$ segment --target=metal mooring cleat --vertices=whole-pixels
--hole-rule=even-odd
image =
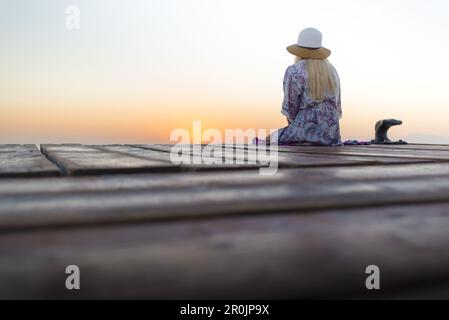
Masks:
[[[400,120],[392,119],[388,119],[384,120],[381,120],[376,123],[375,128],[375,139],[370,142],[373,144],[406,144],[408,143],[402,140],[396,141],[392,141],[389,139],[387,134],[389,129],[393,126],[403,125],[401,124],[404,123]]]

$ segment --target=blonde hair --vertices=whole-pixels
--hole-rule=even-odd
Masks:
[[[324,100],[327,94],[336,94],[337,88],[336,80],[333,75],[332,65],[330,63],[327,59],[323,60],[315,59],[302,59],[296,56],[295,63],[299,62],[300,60],[304,60],[307,68],[308,80],[308,90],[311,97],[316,100]]]

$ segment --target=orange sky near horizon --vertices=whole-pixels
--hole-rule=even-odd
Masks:
[[[204,112],[210,105],[205,106],[197,105],[187,108],[182,112],[164,112],[170,105],[161,105],[156,108],[149,108],[145,105],[139,106],[134,105],[130,107],[131,111],[124,109],[121,104],[116,110],[111,104],[106,107],[90,107],[84,112],[80,112],[78,106],[73,108],[67,107],[62,110],[56,107],[50,108],[46,105],[47,112],[41,113],[39,106],[34,105],[32,114],[26,107],[21,113],[16,108],[15,112],[4,113],[0,120],[2,137],[15,137],[2,143],[28,143],[62,142],[73,143],[77,142],[104,143],[122,143],[169,142],[170,133],[175,129],[182,128],[192,132],[193,121],[201,121],[203,130],[214,128],[219,130],[224,134],[225,129],[264,129],[268,130],[284,126],[286,120],[279,112],[279,104],[257,104],[257,112],[262,112],[265,116],[254,116],[253,110],[241,111],[249,108],[247,104],[238,105],[231,101],[215,106],[218,110],[214,112]],[[356,137],[363,140],[367,140],[374,136],[374,121],[383,117],[381,112],[375,112],[374,106],[370,112],[363,111],[345,114],[341,122],[342,138],[347,139]],[[404,120],[404,126],[394,128],[390,132],[391,137],[400,138],[412,135],[416,132],[427,131],[428,127],[418,114],[417,118],[409,117],[405,114],[400,118]],[[447,128],[446,119],[439,118],[433,120],[434,135],[445,135]],[[227,106],[232,104],[236,109],[229,113]],[[34,139],[37,134],[38,140]]]

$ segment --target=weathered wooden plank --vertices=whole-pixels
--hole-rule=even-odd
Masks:
[[[186,172],[180,174],[157,173],[143,174],[124,174],[72,177],[49,178],[36,180],[4,180],[4,183],[0,184],[0,195],[29,194],[44,194],[74,192],[82,192],[86,193],[94,191],[123,191],[156,190],[176,189],[182,187],[187,188],[193,186],[233,186],[237,184],[246,185],[251,185],[264,183],[274,183],[285,178],[285,174],[273,176],[276,179],[265,179],[257,171],[251,170],[246,171]]]
[[[379,148],[374,148],[362,146],[345,146],[341,148],[342,152],[352,152],[350,153],[360,152],[367,153],[367,154],[391,156],[398,157],[413,157],[422,159],[437,160],[449,160],[449,152],[445,150],[435,150],[415,149],[411,150],[409,149],[393,148],[395,149]],[[325,150],[326,153],[329,150]]]
[[[223,161],[218,161],[217,158],[204,155],[200,155],[199,157],[189,157],[186,162],[180,163],[178,166],[186,170],[202,171],[211,170],[221,170],[228,169],[226,170],[256,169],[267,165],[258,163],[256,161],[249,163],[226,163]],[[145,159],[152,159],[171,163],[170,153],[161,151],[136,147],[129,145],[96,145],[91,147],[101,150],[122,153]],[[218,160],[222,160],[219,157]]]
[[[301,211],[348,207],[380,206],[385,205],[445,201],[449,200],[449,178],[443,177],[419,178],[394,179],[393,180],[355,181],[351,182],[335,180],[317,181],[288,181],[276,184],[209,186],[200,185],[167,189],[133,190],[109,192],[92,191],[87,193],[33,194],[0,195],[0,229],[101,223],[184,219],[244,214],[270,213],[276,211]]]
[[[363,146],[356,146],[362,148],[384,149],[389,150],[393,149],[402,150],[423,150],[427,151],[431,150],[438,151],[444,151],[449,152],[449,146],[441,145],[422,145],[418,144],[396,145],[379,145],[371,144],[373,145]]]
[[[33,152],[38,151],[37,146],[33,144],[0,144],[0,153],[7,152],[7,153],[24,152]]]
[[[285,147],[279,147],[281,151],[288,152],[311,153],[315,154],[352,155],[378,157],[390,157],[414,159],[439,160],[449,160],[449,153],[444,151],[422,150],[408,150],[391,148],[393,149],[381,149],[367,148],[364,146],[353,146],[331,147],[321,147],[299,146],[291,146]]]
[[[189,299],[234,299],[360,297],[378,298],[389,294],[402,288],[433,285],[449,280],[449,251],[446,246],[449,241],[449,203],[388,207],[371,209],[335,210],[303,215],[280,213],[268,216],[190,221],[175,223],[127,225],[96,228],[49,230],[0,234],[0,298],[118,298]],[[65,267],[74,264],[79,265],[81,272],[81,290],[74,292],[65,289]],[[381,269],[381,291],[369,291],[365,289],[366,267],[375,264]]]
[[[63,170],[65,174],[72,175],[100,174],[115,173],[150,172],[155,172],[180,171],[180,168],[175,166],[169,162],[156,160],[138,158],[134,156],[121,153],[104,151],[87,146],[79,145],[41,145],[42,152],[51,160],[57,164]]]
[[[366,164],[375,164],[375,161],[357,158],[345,157],[345,158],[329,156],[299,155],[294,154],[288,155],[270,153],[269,151],[259,154],[253,150],[239,150],[235,151],[219,150],[217,149],[213,155],[223,161],[228,161],[232,163],[240,163],[257,164],[260,166],[266,165],[270,161],[276,161],[278,166],[282,168],[289,167],[313,167],[320,166],[341,165]],[[168,154],[172,149],[171,145],[160,146],[144,145],[134,145],[134,146],[145,150],[160,151]],[[184,154],[201,157],[203,156],[204,146],[197,149],[189,147],[184,148],[182,148]]]
[[[55,165],[49,161],[40,153],[35,145],[0,145],[0,178],[13,177],[23,177],[46,176],[55,176],[60,174],[60,170]]]
[[[449,163],[426,163],[424,164],[407,164],[399,166],[391,166],[387,165],[375,166],[330,167],[308,168],[280,169],[276,175],[260,175],[257,170],[198,172],[185,172],[181,174],[167,173],[133,174],[102,175],[96,176],[45,178],[27,180],[21,179],[4,179],[0,185],[0,195],[41,194],[76,193],[151,190],[165,190],[194,187],[218,187],[275,185],[289,183],[324,183],[328,180],[340,181],[341,183],[364,182],[368,183],[374,180],[384,180],[416,178],[449,177]]]
[[[368,157],[388,157],[397,158],[418,159],[438,161],[449,161],[449,153],[445,151],[429,150],[411,150],[395,148],[372,148],[365,146],[340,146],[336,147],[318,146],[279,146],[279,152],[300,153],[309,153],[317,155],[323,155],[321,154],[332,155],[363,156]],[[251,146],[238,146],[256,150],[257,150],[257,146],[249,145]]]
[[[383,157],[362,156],[358,155],[353,156],[344,154],[314,154],[311,152],[290,152],[288,153],[281,150],[277,154],[271,153],[269,149],[263,151],[259,155],[257,149],[249,147],[245,149],[244,145],[239,147],[230,149],[223,148],[222,154],[223,158],[235,161],[254,162],[262,156],[263,160],[271,157],[273,159],[276,157],[279,167],[309,167],[338,166],[391,164],[406,163],[419,163],[432,161],[426,159]],[[132,145],[145,149],[163,151],[168,152],[172,149],[173,145]],[[186,154],[198,155],[200,148],[195,149],[191,146],[181,147]],[[263,157],[266,153],[267,157]]]

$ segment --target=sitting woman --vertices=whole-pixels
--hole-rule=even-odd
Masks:
[[[288,126],[277,131],[278,143],[282,145],[298,144],[332,146],[341,144],[339,120],[342,116],[340,93],[340,83],[338,75],[335,69],[327,59],[331,54],[330,50],[322,47],[322,35],[320,31],[309,27],[301,32],[298,39],[298,43],[287,47],[288,52],[296,56],[295,63],[287,68],[284,79],[284,99],[281,113],[287,117]],[[269,139],[271,143],[276,143],[276,135],[272,135]]]

